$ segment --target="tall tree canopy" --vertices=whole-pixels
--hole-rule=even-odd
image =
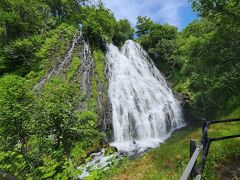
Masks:
[[[174,69],[175,65],[172,58],[173,53],[176,47],[175,48],[175,43],[177,36],[177,28],[166,24],[165,25],[157,24],[159,23],[154,23],[151,19],[147,17],[142,17],[140,16],[136,19],[138,19],[136,27],[137,28],[137,32],[136,32],[138,37],[137,41],[140,43],[153,59],[156,65],[164,72],[168,75],[170,75],[170,71],[167,70],[169,69]]]
[[[238,0],[190,0],[194,9],[200,13],[200,15],[204,16],[219,15],[227,16],[228,17],[234,21],[240,21],[240,1]]]

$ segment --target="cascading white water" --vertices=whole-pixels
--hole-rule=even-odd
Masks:
[[[130,153],[136,153],[144,151],[148,148],[152,148],[157,146],[167,138],[168,138],[173,130],[184,126],[185,124],[182,115],[180,104],[167,84],[163,76],[154,65],[152,61],[148,56],[146,52],[142,49],[140,45],[128,39],[120,50],[115,46],[111,44],[107,46],[108,51],[106,56],[107,58],[107,69],[109,80],[109,95],[112,106],[112,119],[114,134],[114,141],[111,145],[116,146],[119,151]]]
[[[92,153],[90,156],[91,160],[84,165],[83,166],[79,166],[78,169],[82,171],[82,174],[78,176],[79,179],[83,179],[88,176],[89,176],[91,171],[98,169],[102,169],[105,170],[109,168],[109,166],[111,166],[113,160],[117,158],[119,158],[117,153],[114,153],[110,155],[104,155],[106,150],[103,148],[100,152],[96,153]]]

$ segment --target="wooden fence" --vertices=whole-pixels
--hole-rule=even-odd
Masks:
[[[235,122],[239,121],[240,123],[240,119],[230,119],[226,120],[223,120],[207,121],[203,124],[202,129],[202,136],[200,142],[200,143],[198,146],[195,140],[190,140],[190,159],[187,166],[184,171],[180,179],[181,180],[187,180],[190,176],[195,177],[196,180],[200,180],[202,176],[203,172],[206,162],[210,146],[212,142],[217,141],[223,140],[240,137],[240,134],[233,135],[221,137],[213,138],[209,138],[208,135],[208,130],[210,125],[213,124],[227,123],[231,122]],[[202,155],[200,164],[197,167],[197,160],[199,155],[202,150]]]

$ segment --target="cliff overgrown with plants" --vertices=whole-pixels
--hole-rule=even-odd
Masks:
[[[163,72],[176,91],[187,96],[192,111],[197,117],[210,119],[223,117],[235,112],[239,116],[240,100],[240,65],[239,61],[240,53],[240,5],[237,0],[225,1],[209,1],[191,0],[193,7],[199,14],[200,18],[187,26],[183,31],[179,32],[175,26],[157,24],[147,17],[137,17],[136,35],[128,20],[116,20],[111,11],[105,8],[101,2],[94,4],[86,0],[77,1],[73,0],[50,0],[46,1],[38,0],[1,0],[0,5],[0,120],[0,169],[16,176],[20,179],[46,179],[50,178],[61,179],[73,178],[81,173],[76,167],[87,159],[88,154],[100,148],[111,133],[111,127],[103,121],[108,115],[102,113],[108,111],[107,82],[105,74],[105,43],[113,43],[120,46],[129,38],[135,38],[149,54],[158,68]],[[80,87],[81,74],[84,63],[82,55],[84,46],[79,42],[73,52],[70,63],[61,73],[46,81],[40,90],[35,90],[34,86],[44,77],[63,59],[71,47],[74,37],[80,28],[82,30],[84,42],[89,42],[92,49],[93,64],[90,77],[91,91],[86,94]]]
[[[108,110],[107,84],[105,73],[105,66],[104,43],[111,42],[120,45],[133,36],[134,31],[127,20],[116,20],[111,12],[100,3],[96,4],[86,1],[77,1],[73,0],[67,1],[57,0],[49,1],[33,0],[29,1],[21,0],[5,0],[0,2],[0,47],[0,71],[1,77],[0,82],[0,105],[1,109],[0,116],[0,170],[16,176],[20,179],[46,179],[50,178],[61,179],[73,178],[82,173],[76,167],[84,162],[89,153],[99,150],[106,138],[105,132],[107,125],[103,126],[104,112]],[[67,58],[67,54],[71,49],[75,40],[75,45],[71,53],[71,57]],[[80,31],[82,31],[81,39],[77,40]],[[89,42],[93,50],[88,46]],[[83,76],[86,71],[87,77]]]

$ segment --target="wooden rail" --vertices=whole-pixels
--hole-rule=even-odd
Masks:
[[[180,179],[181,180],[187,180],[191,174],[192,177],[195,177],[196,180],[200,180],[202,176],[203,172],[206,162],[210,146],[212,142],[217,141],[235,138],[240,137],[240,134],[228,136],[213,138],[208,138],[208,129],[211,124],[227,123],[231,122],[235,122],[239,121],[240,123],[240,119],[230,119],[226,120],[221,120],[207,121],[203,124],[202,129],[202,135],[199,146],[197,145],[195,140],[190,140],[190,159],[187,166],[184,171]],[[196,165],[198,157],[201,151],[203,151],[202,156],[201,162],[199,167]]]

